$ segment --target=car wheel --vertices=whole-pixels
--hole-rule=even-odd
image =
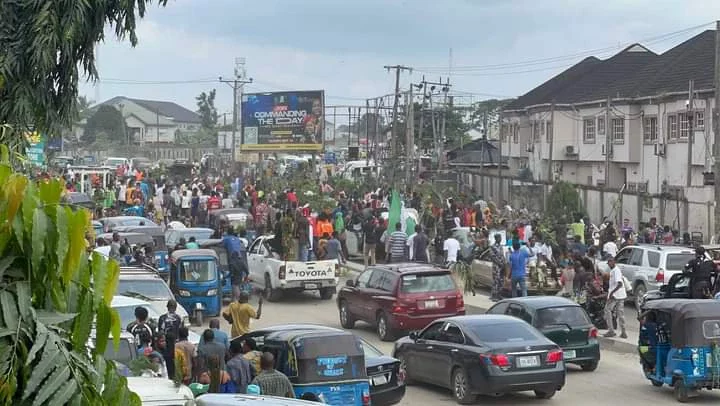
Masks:
[[[400,363],[400,370],[405,372],[405,379],[404,381],[406,385],[410,385],[414,384],[414,381],[413,381],[408,368],[407,365],[407,361],[405,355],[401,354],[397,354],[396,357]]]
[[[340,302],[339,313],[340,320],[342,328],[349,329],[353,329],[355,325],[355,320],[350,313],[349,308],[348,310],[347,302],[344,300]]]
[[[547,391],[535,390],[534,392],[537,398],[540,399],[550,399],[555,395],[556,391],[556,390]]]
[[[320,291],[320,296],[322,300],[331,300],[335,292],[334,288],[321,288]]]
[[[599,362],[598,360],[592,360],[594,361],[590,361],[584,362],[580,365],[583,371],[588,372],[592,372],[596,370],[598,368]]]
[[[277,289],[273,289],[270,276],[266,274],[265,279],[265,288],[263,294],[266,300],[270,302],[276,302],[280,300],[282,296],[282,291]]]
[[[465,372],[462,368],[458,367],[453,371],[452,378],[452,385],[453,395],[458,404],[470,404],[474,403],[477,397],[471,394],[468,380]]]
[[[634,290],[633,291],[634,300],[636,308],[636,309],[640,309],[644,295],[647,293],[647,289],[644,283],[641,282],[636,285]]]
[[[387,317],[384,313],[380,313],[377,318],[376,327],[377,333],[379,338],[383,341],[392,341],[394,338],[394,333],[389,325]]]
[[[674,384],[674,393],[677,401],[681,403],[685,403],[689,401],[689,396],[687,387],[682,379],[677,379]]]
[[[664,382],[656,380],[651,379],[650,381],[653,386],[657,387],[661,387],[663,386]]]

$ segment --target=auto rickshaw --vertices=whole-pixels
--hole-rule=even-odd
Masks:
[[[229,225],[235,229],[242,228],[246,231],[246,237],[249,241],[253,241],[255,239],[256,235],[253,216],[251,215],[249,211],[243,208],[231,208],[227,209],[219,209],[210,211],[208,215],[208,226],[216,230],[223,223]]]
[[[295,396],[299,398],[308,391],[318,396],[322,395],[326,404],[363,406],[370,404],[370,388],[365,363],[365,358],[361,340],[351,333],[343,331],[289,330],[281,330],[269,333],[261,331],[249,333],[239,339],[254,338],[261,351],[273,353],[275,360],[275,369],[284,373],[290,380],[294,388]]]
[[[120,242],[127,241],[131,248],[134,248],[140,246],[154,246],[154,240],[148,234],[136,232],[118,232],[120,238]],[[105,240],[109,245],[112,241],[113,232],[101,234],[99,237]]]
[[[714,300],[694,299],[659,299],[645,302],[640,310],[641,328],[639,338],[638,349],[644,374],[655,387],[666,385],[673,387],[676,398],[679,402],[687,402],[689,398],[697,396],[700,389],[720,389],[720,322],[720,302]]]
[[[172,252],[170,260],[169,285],[179,304],[185,308],[189,313],[193,322],[198,326],[202,326],[205,317],[214,317],[220,315],[222,304],[221,295],[222,277],[219,271],[219,259],[215,251],[208,249],[183,249]]]
[[[115,231],[121,232],[140,233],[148,235],[152,238],[153,244],[154,264],[161,276],[166,279],[168,274],[168,249],[165,240],[165,233],[161,227],[157,226],[121,226],[115,228]]]
[[[219,258],[219,268],[223,277],[223,281],[222,292],[223,298],[232,297],[232,289],[229,268],[228,255],[222,239],[211,239],[198,242],[200,248],[213,250]]]

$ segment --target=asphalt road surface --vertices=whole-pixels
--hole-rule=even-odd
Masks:
[[[565,387],[552,400],[537,400],[530,392],[503,396],[499,398],[480,397],[477,404],[490,405],[520,405],[541,404],[563,406],[592,406],[653,404],[654,405],[678,405],[670,387],[654,388],[642,375],[637,356],[617,353],[610,351],[603,351],[599,368],[595,372],[586,373],[575,367],[570,365]],[[322,301],[317,294],[304,293],[287,297],[278,303],[265,303],[261,320],[253,321],[252,328],[257,328],[286,323],[315,323],[340,328],[335,300]],[[409,386],[401,405],[456,405],[449,390],[420,384]],[[388,354],[392,351],[392,343],[380,342],[371,326],[359,322],[353,331]],[[720,405],[720,391],[701,391],[699,397],[690,400],[695,405]],[[229,332],[229,325],[221,318],[221,325],[224,330]],[[197,326],[196,331],[201,333],[203,329]]]

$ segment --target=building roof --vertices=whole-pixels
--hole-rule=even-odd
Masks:
[[[476,139],[460,148],[455,149],[448,152],[448,159],[452,165],[496,165],[499,163],[505,163],[507,159],[499,158],[498,140]]]
[[[625,98],[651,97],[666,93],[687,91],[689,79],[695,80],[695,89],[704,90],[713,88],[713,76],[715,48],[715,30],[707,30],[659,55],[639,44],[633,44],[611,57],[604,60],[593,57],[586,58],[510,103],[505,109],[506,111],[519,110],[532,106],[552,103],[563,104],[573,104],[603,100],[609,97],[614,99]]]
[[[200,124],[201,120],[200,116],[196,113],[188,109],[173,102],[148,100],[142,99],[136,99],[123,96],[116,96],[100,104],[115,104],[123,100],[128,100],[152,112],[156,112],[165,117],[170,117],[176,122]]]

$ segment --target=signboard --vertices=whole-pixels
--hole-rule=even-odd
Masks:
[[[41,134],[37,132],[29,132],[25,135],[29,145],[26,150],[26,154],[30,163],[35,166],[45,166],[46,162],[45,147],[45,137]]]
[[[284,92],[244,94],[242,98],[242,151],[261,151],[274,152],[286,150],[301,151],[322,151],[324,134],[324,91],[290,91]]]

